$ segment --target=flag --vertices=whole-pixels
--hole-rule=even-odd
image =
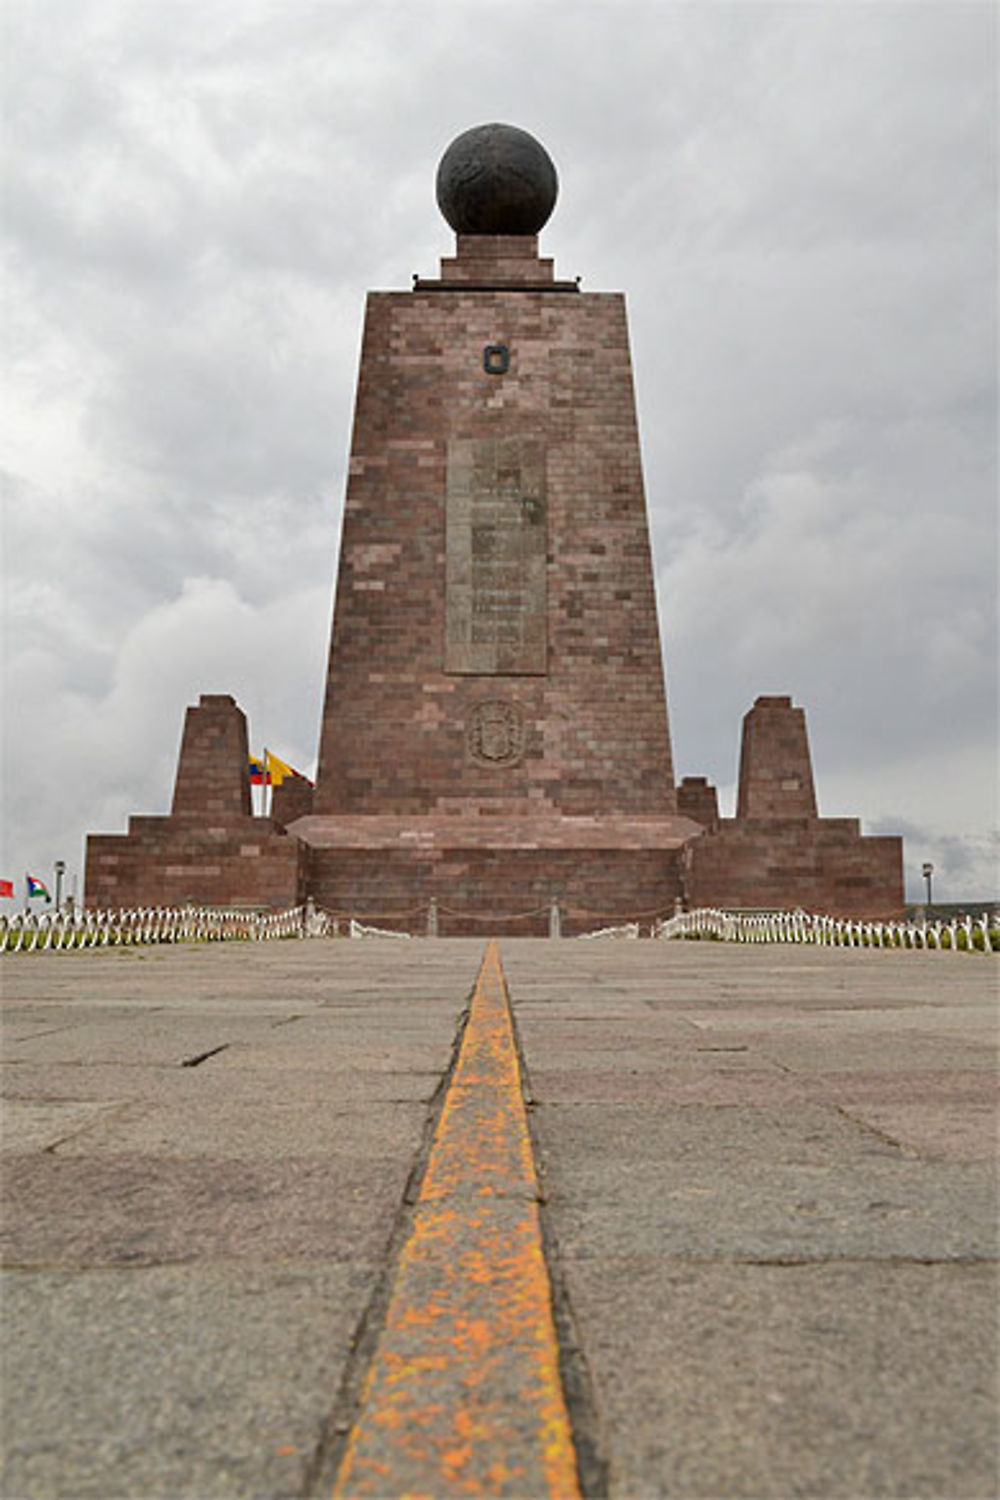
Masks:
[[[0,898],[14,898],[15,894],[14,884],[11,880],[0,879]]]
[[[40,879],[26,873],[27,893],[28,898],[39,897],[43,897],[47,901],[51,901],[51,896],[45,884]]]
[[[262,757],[249,756],[250,780],[252,785],[264,785],[279,786],[287,777],[299,777],[312,786],[312,782],[270,751],[266,751]]]
[[[269,783],[278,787],[288,776],[298,775],[292,768],[271,752],[267,750],[266,755]]]
[[[263,756],[249,756],[250,780],[252,785],[280,786],[287,777],[298,777],[312,786],[312,781],[293,768],[270,751],[265,751]]]
[[[285,763],[271,752],[267,752],[267,759],[271,782],[275,785],[279,785],[288,777],[298,778],[306,782],[310,787],[315,784],[302,773]]]

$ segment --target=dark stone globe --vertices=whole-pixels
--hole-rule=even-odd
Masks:
[[[538,233],[551,215],[559,189],[555,166],[542,145],[528,133],[511,125],[492,123],[468,129],[450,144],[440,162],[436,183],[437,202],[447,222],[460,235],[532,235]]]

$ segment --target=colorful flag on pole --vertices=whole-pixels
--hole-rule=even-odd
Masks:
[[[9,898],[13,899],[15,895],[14,883],[10,880],[0,879],[0,898]]]
[[[281,785],[286,777],[298,774],[292,768],[271,752],[267,750],[266,755],[269,778],[270,783],[275,786]]]
[[[278,786],[288,777],[298,777],[303,775],[268,750],[260,757],[249,756],[250,780],[252,785],[265,785]],[[311,785],[309,778],[301,777]]]
[[[26,874],[27,892],[28,899],[35,897],[42,897],[47,901],[51,901],[51,896],[44,882],[30,874]]]

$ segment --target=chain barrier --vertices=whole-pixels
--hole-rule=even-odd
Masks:
[[[415,917],[419,917],[427,912],[427,906],[425,902],[401,911],[385,911],[365,912],[363,916],[379,921],[403,921]],[[359,919],[359,914],[356,909],[323,908],[326,915],[332,919],[348,922]]]
[[[666,919],[665,913],[668,909],[661,904],[659,907],[639,911],[631,910],[627,914],[596,911],[591,909],[571,907],[563,909],[566,915],[576,919],[585,919],[602,922],[613,925],[629,924],[654,921],[662,921]],[[672,905],[669,909],[673,913],[674,908]]]
[[[546,904],[527,911],[516,913],[477,913],[449,907],[439,903],[437,907],[438,912],[465,920],[486,922],[490,923],[499,922],[510,922],[524,920],[542,915],[547,915],[550,910],[550,905]]]
[[[715,909],[701,909],[687,913],[680,913],[656,926],[653,936],[664,939],[698,939],[750,943],[805,943],[838,947],[900,948],[945,951],[1000,951],[1000,924],[987,913],[937,922],[903,920],[886,922],[837,918],[800,912],[732,913]]]

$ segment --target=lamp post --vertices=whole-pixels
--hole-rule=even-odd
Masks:
[[[57,916],[61,911],[61,900],[62,882],[66,867],[63,860],[59,859],[54,862],[55,878],[55,908]]]
[[[932,878],[934,870],[934,864],[928,861],[923,863],[922,868],[922,873],[926,883],[926,887],[927,907],[930,908],[932,901]]]

